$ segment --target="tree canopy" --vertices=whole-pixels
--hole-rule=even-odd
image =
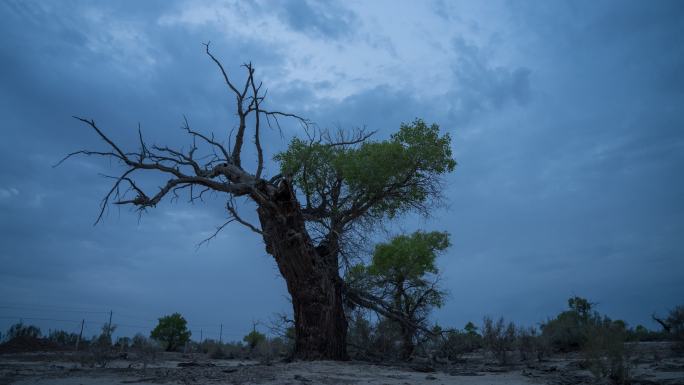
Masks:
[[[351,138],[345,138],[341,132],[335,140],[325,133],[319,138],[293,139],[286,150],[276,155],[275,159],[280,163],[281,173],[292,177],[293,182],[300,192],[305,219],[318,225],[319,233],[326,235],[329,239],[346,233],[358,224],[370,224],[384,218],[391,218],[412,210],[427,214],[433,202],[442,197],[441,175],[453,171],[456,164],[452,157],[451,139],[448,133],[440,134],[439,126],[435,124],[428,125],[421,118],[409,123],[402,123],[397,131],[388,140],[376,141],[370,140],[372,133],[358,132]]]

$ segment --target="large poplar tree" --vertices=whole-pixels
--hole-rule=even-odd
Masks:
[[[193,202],[209,190],[224,195],[230,221],[244,225],[262,237],[267,253],[273,256],[291,294],[296,333],[295,356],[301,359],[346,359],[346,340],[347,324],[343,307],[343,297],[367,307],[374,306],[374,298],[348,291],[340,277],[341,259],[349,234],[409,211],[426,212],[440,196],[442,189],[441,176],[455,168],[448,134],[440,134],[438,125],[429,125],[418,119],[402,126],[387,140],[372,140],[372,134],[361,131],[331,133],[319,129],[299,115],[267,109],[264,103],[266,94],[255,78],[254,66],[245,63],[246,80],[240,87],[232,81],[224,67],[206,46],[206,53],[218,67],[229,93],[234,97],[238,128],[218,135],[205,134],[190,127],[186,119],[184,128],[192,141],[187,149],[148,145],[139,131],[139,147],[134,150],[120,148],[93,119],[75,117],[94,131],[105,143],[104,150],[81,150],[68,155],[94,155],[109,158],[121,166],[121,172],[102,201],[99,220],[108,204],[133,205],[142,210],[156,206],[163,199],[186,190]],[[293,119],[302,126],[305,139],[294,139],[286,149],[275,156],[282,170],[277,175],[264,175],[265,155],[261,144],[262,132],[266,125],[280,126],[282,119]],[[248,197],[256,206],[259,223],[251,223],[240,216],[233,202],[236,197]],[[135,179],[146,171],[166,176],[166,182],[154,191],[146,191]],[[245,146],[251,140],[256,154],[253,165],[245,164],[242,154]]]

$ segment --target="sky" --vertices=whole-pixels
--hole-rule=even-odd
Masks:
[[[263,332],[275,314],[291,312],[285,285],[258,235],[239,225],[228,226],[209,244],[197,245],[225,221],[224,196],[213,196],[204,203],[188,204],[186,198],[164,202],[141,217],[132,209],[111,207],[95,227],[101,200],[120,166],[100,158],[75,158],[53,167],[66,154],[81,149],[105,150],[104,144],[72,115],[91,118],[124,148],[136,149],[138,123],[148,142],[178,147],[190,144],[180,129],[184,114],[195,129],[225,136],[236,124],[233,102],[214,63],[204,54],[202,43],[211,41],[212,50],[238,84],[244,75],[239,65],[251,61],[268,91],[268,107],[305,116],[325,128],[369,128],[381,140],[417,116],[451,134],[457,169],[445,178],[446,207],[435,208],[430,218],[409,215],[388,224],[392,234],[419,229],[449,231],[453,245],[437,259],[448,301],[433,313],[435,323],[459,328],[471,320],[479,324],[483,316],[502,317],[524,325],[536,325],[563,310],[570,295],[587,297],[606,315],[657,329],[650,317],[684,303],[684,5],[681,1],[398,1],[123,1],[108,2],[7,0],[0,2],[0,296],[0,331],[21,319],[43,327],[78,331],[81,319],[86,319],[85,335],[96,334],[111,312],[120,335],[147,334],[161,316],[179,311],[187,319],[194,337],[217,338],[223,324],[223,340],[239,340],[257,323]],[[269,160],[302,130],[295,123],[265,132],[264,145]],[[255,220],[253,206],[240,205],[244,217]],[[266,172],[275,175],[278,166],[270,160]],[[160,180],[147,176],[144,182],[152,186]],[[376,241],[386,241],[389,234],[377,233]]]

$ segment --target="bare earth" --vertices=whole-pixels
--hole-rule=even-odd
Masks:
[[[558,356],[541,363],[535,363],[499,366],[480,355],[469,356],[462,362],[442,367],[432,371],[430,366],[417,364],[399,366],[381,365],[362,362],[305,362],[262,364],[252,361],[228,360],[211,360],[202,355],[185,355],[173,353],[160,354],[153,359],[133,356],[110,361],[102,368],[72,353],[54,352],[46,353],[0,354],[0,384],[34,385],[59,385],[170,384],[367,384],[372,385],[399,384],[435,385],[442,384],[487,385],[556,384],[562,385],[577,384],[609,383],[605,380],[596,381],[589,371],[581,369],[578,357],[572,355]],[[645,384],[684,385],[684,358],[672,355],[667,347],[656,343],[641,343],[637,352],[632,359],[633,384]]]

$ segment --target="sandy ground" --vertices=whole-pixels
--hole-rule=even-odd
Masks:
[[[128,358],[108,361],[105,368],[97,368],[72,353],[25,353],[0,355],[0,385],[10,384],[25,385],[59,385],[170,384],[289,384],[293,385],[312,384],[425,385],[452,384],[475,385],[505,385],[540,384],[559,385],[609,383],[605,381],[597,382],[588,371],[581,369],[579,357],[571,355],[554,357],[542,363],[533,363],[499,366],[477,354],[466,358],[464,362],[442,367],[435,371],[427,371],[428,367],[418,364],[397,366],[373,364],[364,362],[305,362],[262,364],[254,361],[226,360],[211,360],[202,355],[191,356],[169,353],[158,355],[153,359],[133,356]],[[684,385],[684,358],[671,355],[665,347],[657,345],[642,345],[632,361],[633,384],[651,385],[655,384],[672,385]]]

